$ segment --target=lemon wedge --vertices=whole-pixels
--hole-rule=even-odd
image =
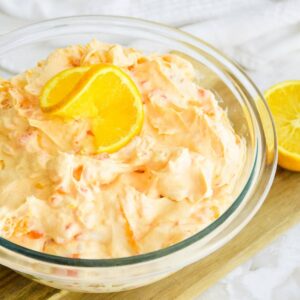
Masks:
[[[292,81],[286,81],[275,85],[265,92],[265,96],[273,116],[277,133],[278,141],[278,162],[280,166],[286,169],[294,171],[300,171],[300,80],[296,80]]]

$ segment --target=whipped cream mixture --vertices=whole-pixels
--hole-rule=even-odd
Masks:
[[[178,242],[198,232],[216,219],[230,206],[234,199],[232,193],[244,164],[246,151],[245,141],[235,133],[225,111],[219,105],[213,93],[199,86],[196,82],[195,70],[190,62],[174,54],[154,54],[147,56],[136,50],[103,43],[95,40],[85,46],[72,46],[54,51],[46,60],[39,62],[36,67],[8,80],[0,79],[0,235],[13,242],[38,251],[74,258],[112,258],[130,256],[157,250]],[[142,94],[144,106],[145,118],[141,133],[122,149],[112,154],[95,154],[94,140],[89,121],[84,119],[66,120],[43,113],[39,106],[39,96],[44,85],[52,77],[64,69],[99,63],[109,63],[120,67],[132,77]]]

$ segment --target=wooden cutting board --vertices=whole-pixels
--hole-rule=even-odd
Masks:
[[[94,300],[120,299],[125,300],[169,299],[184,300],[193,299],[233,269],[244,262],[264,247],[289,228],[300,222],[300,173],[292,173],[278,168],[275,180],[270,193],[262,207],[255,217],[239,235],[222,248],[201,261],[189,266],[165,279],[151,285],[133,290],[119,293],[103,294],[82,294],[58,290],[44,286],[29,280],[4,267],[0,266],[0,300],[10,300],[14,299],[31,300],[43,299],[52,300]]]

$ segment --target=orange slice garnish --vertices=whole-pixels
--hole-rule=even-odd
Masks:
[[[112,152],[116,151],[127,144],[135,135],[139,133],[143,123],[143,106],[141,96],[137,87],[131,78],[123,71],[119,68],[112,65],[102,64],[89,67],[79,67],[67,70],[58,74],[45,85],[40,98],[41,109],[47,113],[66,118],[91,118],[92,132],[95,137],[95,141],[97,152]]]
[[[52,112],[58,109],[62,106],[64,101],[67,96],[75,87],[83,76],[91,67],[77,67],[75,68],[68,69],[59,73],[48,81],[43,88],[42,93],[40,99],[40,106],[44,112]]]

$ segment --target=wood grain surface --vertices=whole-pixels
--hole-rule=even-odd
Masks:
[[[103,294],[83,294],[58,290],[38,284],[27,279],[4,267],[0,266],[0,300],[6,300],[18,299],[27,300],[35,300],[39,299],[56,300],[96,300],[121,299],[130,300],[167,299],[186,300],[194,298],[221,278],[233,269],[244,262],[252,256],[258,251],[267,245],[286,230],[300,221],[300,173],[293,173],[278,169],[271,191],[261,209],[245,229],[235,238],[222,248],[201,261],[189,266],[167,278],[148,286],[129,291],[119,293]]]

